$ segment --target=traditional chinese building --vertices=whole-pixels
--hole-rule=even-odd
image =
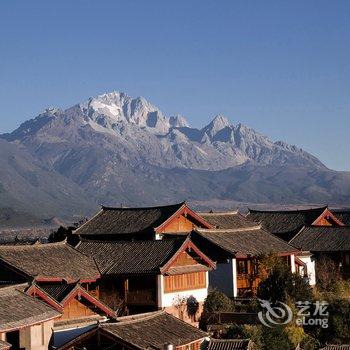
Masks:
[[[115,207],[103,207],[99,212],[83,225],[73,232],[84,239],[109,240],[149,240],[161,238],[164,234],[171,233],[190,233],[195,227],[206,228],[211,228],[211,226],[206,220],[189,208],[185,202],[177,204],[164,206],[135,208]]]
[[[344,225],[349,226],[350,226],[350,209],[349,209],[343,208],[345,209],[331,209],[332,212]]]
[[[1,284],[10,284],[22,282],[27,282],[31,285],[26,290],[27,294],[42,300],[55,309],[60,313],[60,317],[55,319],[55,326],[62,322],[74,321],[81,320],[83,324],[90,316],[94,319],[98,316],[103,317],[116,318],[115,312],[102,303],[99,299],[99,293],[97,281],[100,277],[100,273],[95,262],[92,258],[85,255],[64,242],[59,243],[27,245],[21,246],[0,246],[0,280]]]
[[[288,242],[305,226],[344,226],[343,222],[335,215],[331,212],[327,206],[323,207],[299,210],[284,210],[274,211],[254,210],[250,209],[247,218],[252,221],[258,224],[261,224],[264,229]]]
[[[284,258],[289,265],[292,272],[296,271],[298,265],[304,265],[294,257],[299,251],[294,247],[264,230],[259,226],[252,226],[243,228],[231,229],[217,229],[213,230],[197,229],[191,235],[191,237],[198,247],[213,260],[217,263],[216,269],[209,272],[209,283],[210,287],[217,288],[229,296],[253,296],[256,292],[259,283],[264,272],[261,268],[260,259],[264,256],[273,253]]]
[[[317,265],[317,259],[321,256],[326,256],[334,261],[345,280],[350,278],[350,227],[346,226],[331,227],[327,226],[311,226],[302,228],[299,233],[292,238],[290,242],[292,245],[304,251],[309,251],[314,254],[314,258]]]
[[[47,304],[28,295],[23,290],[28,286],[26,285],[17,285],[0,288],[0,344],[3,349],[9,349],[9,345],[14,350],[18,349],[33,350],[47,350],[51,338],[54,321],[62,315]]]
[[[72,340],[59,348],[59,350],[71,350],[75,349],[100,350],[110,348],[117,349],[140,350],[147,350],[152,349],[159,350],[163,350],[167,347],[179,350],[199,350],[201,345],[208,335],[208,334],[194,327],[163,311],[159,311],[140,315],[130,316],[119,318],[117,323],[103,324]]]
[[[257,226],[255,222],[250,220],[238,211],[234,211],[216,212],[211,211],[209,212],[203,212],[197,213],[202,217],[212,226],[212,229],[229,229],[248,228],[253,226]]]
[[[60,318],[55,323],[56,326],[68,320],[76,320],[81,319],[83,324],[84,319],[91,317],[94,319],[99,315],[102,317],[98,320],[104,320],[104,316],[114,319],[116,318],[116,312],[96,298],[78,283],[50,283],[40,284],[33,283],[26,291],[27,294],[40,299],[50,305],[62,314]]]
[[[201,312],[202,305],[208,293],[208,272],[214,268],[215,264],[187,237],[169,239],[148,241],[119,242],[84,240],[76,247],[80,252],[93,257],[103,276],[99,283],[100,299],[113,308],[123,308],[124,312],[132,314],[162,309],[184,320],[196,323]]]

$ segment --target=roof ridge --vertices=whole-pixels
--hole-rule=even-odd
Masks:
[[[328,208],[328,204],[324,206],[318,207],[314,207],[302,209],[290,209],[282,210],[284,209],[278,210],[261,210],[248,208],[248,214],[251,213],[293,213],[304,212],[312,210],[319,210],[323,209],[324,210]]]
[[[183,241],[187,240],[182,236],[178,236],[171,239],[167,239],[165,240],[161,239],[155,240],[149,240],[145,239],[141,240],[132,240],[134,241],[128,240],[123,240],[107,241],[103,240],[87,239],[81,239],[79,243],[77,245],[75,249],[79,247],[81,243],[100,243],[110,245],[114,245],[131,244],[129,245],[136,244],[142,244],[140,243],[146,244],[150,244],[148,245],[155,244],[164,243],[169,241],[174,242],[183,240]]]
[[[321,228],[328,229],[350,229],[350,225],[336,226],[317,225],[305,225],[304,228],[309,229],[317,229]]]
[[[230,215],[235,215],[239,214],[239,211],[237,210],[233,211],[219,212],[198,212],[196,213],[202,216],[204,215],[205,216],[217,216],[215,215],[219,216]]]
[[[242,338],[230,339],[219,339],[211,338],[210,341],[213,342],[229,342],[246,341],[250,341],[250,338],[244,338],[240,339]]]
[[[0,294],[4,294],[2,293],[10,290],[21,292],[20,291],[18,288],[21,286],[24,287],[28,287],[29,285],[29,283],[21,283],[19,284],[15,284],[7,286],[0,288]]]
[[[260,225],[257,225],[253,226],[240,228],[230,229],[208,229],[196,228],[195,231],[202,232],[212,232],[223,233],[227,232],[230,233],[239,232],[252,231],[262,229],[262,226]]]
[[[182,202],[173,204],[154,206],[136,207],[120,207],[106,206],[102,205],[102,210],[142,210],[153,209],[157,209],[169,207],[175,207],[179,206],[180,207],[187,203],[184,201]]]
[[[40,249],[44,247],[61,246],[68,246],[72,247],[66,242],[66,238],[65,240],[57,242],[41,244],[37,245],[36,244],[24,245],[0,245],[0,250],[13,249],[13,250],[28,249]]]
[[[142,321],[154,318],[163,314],[168,314],[166,311],[162,310],[152,312],[148,313],[144,313],[133,315],[118,317],[116,323],[111,323],[103,325],[105,328],[105,326],[116,325],[122,325],[139,322]]]
[[[50,309],[58,314],[52,318],[55,318],[63,315],[62,314],[62,313],[57,310],[52,306],[47,303],[39,298],[35,298],[27,294],[25,291],[17,290],[18,292],[23,294],[24,295],[28,298],[33,299],[37,301],[43,305],[44,305]]]

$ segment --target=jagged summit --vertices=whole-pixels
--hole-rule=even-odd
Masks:
[[[207,125],[201,129],[191,128],[185,118],[180,115],[168,117],[159,109],[143,97],[134,98],[123,92],[114,91],[90,98],[64,111],[54,108],[47,109],[40,116],[26,122],[10,134],[2,135],[6,140],[24,144],[45,158],[49,156],[49,162],[55,166],[67,167],[67,156],[61,149],[67,147],[68,154],[72,153],[71,149],[86,147],[96,147],[99,151],[104,150],[121,160],[136,164],[144,163],[169,168],[179,167],[188,169],[219,170],[247,163],[262,165],[272,164],[305,166],[319,168],[324,168],[323,164],[316,158],[297,147],[281,142],[273,142],[253,129],[241,124],[233,125],[226,116],[218,115]],[[56,154],[59,147],[60,152]]]
[[[214,118],[208,125],[206,128],[213,131],[215,133],[225,128],[226,127],[231,126],[231,124],[227,117],[226,117],[222,115],[218,115],[214,117]]]
[[[112,205],[117,202],[124,203],[128,206],[156,205],[160,203],[179,201],[185,198],[208,205],[211,200],[215,203],[256,203],[303,203],[307,202],[350,203],[349,189],[350,173],[330,171],[315,157],[296,146],[280,141],[275,142],[251,128],[241,123],[232,124],[226,116],[218,115],[203,128],[192,128],[182,115],[168,116],[143,97],[134,98],[122,92],[112,92],[90,98],[67,109],[49,108],[36,117],[25,122],[10,134],[0,135],[0,144],[0,207],[14,207],[19,213],[30,209],[36,214],[46,211],[49,216],[66,215],[72,208],[76,208],[75,213],[85,212],[98,203]]]
[[[187,121],[184,116],[180,115],[178,115],[170,117],[169,122],[172,128],[173,127],[190,127],[189,123]]]

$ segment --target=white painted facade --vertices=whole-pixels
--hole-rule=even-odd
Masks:
[[[180,297],[184,297],[189,298],[187,297],[193,296],[199,303],[204,302],[208,294],[208,290],[209,282],[208,272],[206,272],[206,286],[205,288],[189,290],[176,292],[166,293],[164,291],[164,275],[157,275],[157,300],[158,308],[173,307],[176,300]]]
[[[294,273],[296,272],[295,262],[295,258],[294,254],[292,255],[290,255],[290,256],[291,272]]]
[[[27,350],[47,350],[49,347],[49,343],[52,336],[53,331],[53,327],[54,321],[50,320],[39,324],[21,328],[19,331],[19,338],[20,348]],[[6,333],[0,333],[0,340],[6,341]]]
[[[307,275],[309,279],[309,282],[310,286],[315,286],[316,284],[316,280],[315,261],[314,256],[309,252],[304,252],[299,255],[298,256],[298,257],[302,262],[306,264],[307,270]]]

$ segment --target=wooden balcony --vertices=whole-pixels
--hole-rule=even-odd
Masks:
[[[152,289],[148,290],[146,290],[128,291],[126,295],[126,301],[127,305],[131,305],[150,306],[156,306],[156,291]]]

